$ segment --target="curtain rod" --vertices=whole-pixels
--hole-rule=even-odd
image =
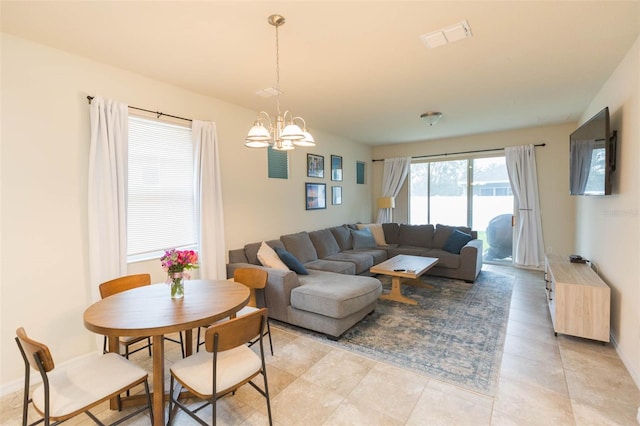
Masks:
[[[412,156],[411,159],[417,159],[434,157],[438,157],[452,155],[464,154],[475,153],[487,152],[500,151],[505,149],[503,148],[496,148],[494,149],[474,150],[468,151],[464,151],[451,153],[437,154],[418,156]],[[546,146],[546,143],[539,144],[535,144],[534,147],[542,147]],[[373,159],[372,162],[384,161],[384,159]]]
[[[187,121],[191,122],[194,120],[187,118],[185,118],[156,111],[152,111],[150,110],[132,106],[127,107],[132,109],[146,112],[156,114],[156,118],[160,118],[162,116],[170,117],[173,118]],[[87,96],[87,98],[90,105],[94,97],[92,96]]]

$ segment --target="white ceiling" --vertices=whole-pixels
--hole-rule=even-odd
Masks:
[[[252,1],[219,2],[215,1],[1,1],[2,31],[129,70],[254,110],[275,111],[275,98],[263,99],[254,92],[275,85],[275,29],[267,23],[267,17],[275,12],[284,16],[287,22],[280,30],[281,106],[306,119],[309,127],[372,145],[418,141],[573,121],[577,120],[636,39],[640,28],[640,1],[438,1]],[[467,19],[474,37],[428,51],[418,36]],[[425,111],[442,111],[445,117],[435,126],[429,127],[418,118]]]

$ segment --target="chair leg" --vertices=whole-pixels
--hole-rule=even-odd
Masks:
[[[263,373],[264,383],[266,398],[268,414],[269,421],[269,425],[271,426],[272,424],[272,416],[270,402],[270,398],[267,381],[266,370]]]
[[[269,337],[269,339],[270,351],[272,356],[274,355],[273,348],[271,333],[269,321],[268,317],[266,322],[267,328],[267,333]]]
[[[199,352],[199,348],[201,345],[200,341],[201,331],[201,327],[198,327],[197,333],[196,344],[196,352]]]
[[[168,409],[168,415],[167,426],[171,425],[173,421],[172,411],[173,407],[173,392],[175,379],[174,379],[173,375],[171,375],[169,392]]]
[[[151,339],[149,336],[147,339],[147,342],[148,354],[150,358],[152,355],[152,346]]]
[[[28,413],[29,397],[29,391],[30,375],[29,366],[27,363],[26,367],[25,386],[24,390],[23,407],[23,418],[22,425],[27,426]]]
[[[185,347],[183,339],[183,334],[181,330],[179,333],[179,337],[181,349],[182,358],[185,358]]]
[[[217,399],[216,395],[213,395],[212,398],[213,400],[211,406],[212,404],[212,425],[215,426],[217,422]]]

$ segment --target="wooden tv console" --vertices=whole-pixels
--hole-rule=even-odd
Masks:
[[[547,254],[545,260],[545,275],[547,300],[554,328],[555,334],[559,333],[606,342],[610,342],[610,289],[588,264],[571,263],[568,256],[553,254]]]

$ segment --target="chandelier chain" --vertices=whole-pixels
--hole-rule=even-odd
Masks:
[[[275,28],[276,32],[276,79],[277,101],[277,113],[279,116],[281,112],[280,109],[280,82],[279,59],[279,34],[278,27],[276,24]]]

